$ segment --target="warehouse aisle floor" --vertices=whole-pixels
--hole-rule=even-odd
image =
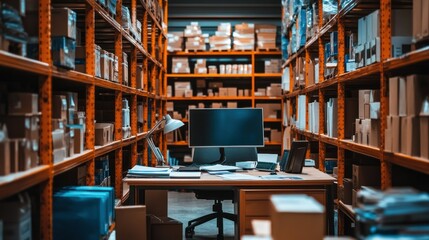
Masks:
[[[183,224],[183,239],[185,239],[185,229],[188,223],[188,221],[212,212],[212,208],[214,201],[201,199],[196,199],[193,192],[185,192],[169,191],[168,199],[169,217],[181,221]],[[195,234],[192,239],[204,240],[207,239],[215,239],[218,231],[215,220],[212,220],[195,228]],[[225,240],[234,239],[234,223],[228,220],[224,220],[224,232]],[[234,207],[231,201],[223,201],[223,211],[233,213]]]

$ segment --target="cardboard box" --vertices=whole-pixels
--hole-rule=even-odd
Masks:
[[[160,217],[167,217],[168,215],[168,191],[164,190],[146,190],[145,193],[145,202],[147,214],[151,214]]]
[[[75,124],[73,125],[68,125],[68,126],[74,133],[73,143],[74,149],[74,154],[79,154],[83,152],[84,150],[85,132],[85,130],[84,125]]]
[[[10,172],[10,148],[9,144],[10,144],[9,140],[6,138],[5,133],[5,127],[3,127],[3,129],[0,133],[0,176],[4,176],[9,174]]]
[[[101,63],[101,58],[102,50],[100,46],[99,45],[95,45],[95,76],[101,78],[102,76],[101,67],[102,61]],[[103,63],[104,65],[104,62]]]
[[[392,138],[392,152],[396,152],[396,153],[400,152],[400,147],[402,143],[401,138],[401,117],[397,116],[392,116],[392,132],[391,130]]]
[[[109,123],[96,123],[95,126],[95,145],[103,146],[111,142],[113,138],[112,139],[113,133],[113,124]]]
[[[75,57],[75,70],[84,73],[86,73],[86,50],[84,46],[80,46],[78,45],[76,46]]]
[[[12,115],[6,118],[5,122],[8,130],[8,134],[9,138],[25,138],[31,141],[37,141],[38,143],[39,137],[39,122],[40,116],[38,115],[16,116]]]
[[[406,105],[407,107],[406,99],[407,101],[406,94],[407,96],[406,91],[406,78],[404,77],[399,77],[399,81],[398,96],[398,115],[403,117],[407,115]]]
[[[271,235],[274,240],[280,239],[284,239],[287,234],[287,238],[294,239],[308,240],[317,239],[323,239],[325,231],[325,226],[324,207],[313,198],[306,195],[293,194],[289,195],[273,195],[270,197],[271,205]],[[308,226],[311,226],[311,231],[308,231]]]
[[[13,93],[9,93],[8,96],[8,113],[9,115],[18,114],[34,114],[38,113],[38,94],[28,93],[23,93],[15,92]]]
[[[355,208],[357,207],[357,193],[358,191],[354,189],[352,189],[352,207]]]
[[[52,37],[61,36],[62,36],[75,40],[76,38],[76,21],[77,19],[76,12],[68,8],[56,8],[51,10],[51,31]]]
[[[421,33],[422,31],[422,37],[425,37],[429,35],[429,2],[426,0],[422,0],[422,28]]]
[[[408,116],[417,116],[420,112],[422,102],[421,91],[421,87],[420,83],[424,81],[423,76],[415,75],[408,75],[406,81],[406,111]]]
[[[182,240],[182,224],[181,222],[171,218],[167,217],[159,217],[152,215],[148,215],[147,221],[148,227],[147,226],[148,232],[148,239],[161,239],[178,240]]]
[[[423,158],[429,159],[429,117],[427,116],[421,116],[420,119],[420,156]]]
[[[100,68],[101,78],[108,80],[109,80],[110,76],[109,73],[110,69],[109,52],[106,51],[102,49],[100,51]]]
[[[353,189],[360,189],[362,185],[363,186],[380,186],[381,182],[380,181],[380,168],[379,166],[367,165],[359,165],[353,164],[353,179],[352,177],[353,185]]]
[[[391,116],[387,116],[386,122],[385,139],[384,146],[384,150],[388,152],[392,152],[392,118]]]
[[[398,113],[399,107],[398,109],[399,87],[399,77],[393,77],[389,78],[389,115],[394,116],[398,116],[399,111]]]
[[[422,2],[426,0],[413,0],[413,14],[412,12],[413,18],[413,41],[415,42],[422,38],[422,34],[422,10],[423,12],[422,6]]]
[[[133,206],[121,206],[115,207],[115,211],[116,219],[115,223],[116,239],[121,240],[147,240],[147,233],[146,229],[147,225],[146,220],[146,206],[142,205],[135,205]]]
[[[52,118],[58,119],[62,119],[66,120],[67,118],[67,100],[65,95],[53,95],[52,98]]]
[[[0,219],[2,219],[4,225],[4,229],[3,234],[4,239],[32,239],[32,229],[31,206],[31,201],[29,196],[25,193],[20,193],[18,198],[16,200],[12,200],[2,201],[2,204],[0,204]]]
[[[405,140],[405,144],[402,145],[403,146],[405,145],[405,150],[402,152],[404,153],[411,156],[420,156],[420,134],[425,134],[420,132],[420,128],[419,126],[420,122],[418,117],[414,116],[407,116],[405,131],[406,132],[407,132]]]
[[[53,64],[56,66],[63,67],[69,69],[75,69],[75,57],[76,43],[74,39],[63,37],[65,36],[60,36],[56,37],[52,37],[52,45],[51,49]]]

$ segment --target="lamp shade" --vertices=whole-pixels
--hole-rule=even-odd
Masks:
[[[164,134],[168,133],[177,129],[183,126],[185,124],[182,121],[174,119],[173,120],[169,114],[168,113],[165,117],[165,123],[164,130]]]

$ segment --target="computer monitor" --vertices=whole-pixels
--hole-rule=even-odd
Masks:
[[[288,157],[286,161],[284,171],[288,173],[302,173],[302,169],[304,165],[305,161],[305,157],[309,142],[305,140],[302,140],[298,141],[293,141],[291,145],[291,148],[289,152]]]
[[[214,108],[210,109],[189,109],[188,140],[190,148],[219,148],[221,153],[218,163],[223,163],[227,161],[224,150],[226,148],[249,148],[264,147],[264,141],[263,110],[260,108]],[[226,150],[230,152],[231,159],[239,157],[232,152],[234,150]],[[243,161],[247,161],[243,156]]]
[[[263,112],[261,108],[235,108],[199,109],[189,109],[189,127],[188,131],[189,137],[189,147],[264,147]]]
[[[223,164],[227,165],[231,165],[235,166],[236,164],[234,163],[239,162],[248,161],[252,161],[256,162],[258,157],[257,152],[257,148],[255,147],[227,147],[229,148],[224,148],[225,158]]]

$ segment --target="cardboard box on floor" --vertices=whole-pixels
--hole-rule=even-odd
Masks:
[[[168,217],[159,217],[152,215],[148,215],[147,218],[148,239],[160,239],[177,240],[181,240],[183,235],[182,230],[182,222],[176,220]]]
[[[146,240],[147,234],[146,210],[146,206],[142,205],[135,205],[131,206],[123,206],[115,207],[116,223],[115,222],[116,240]]]

